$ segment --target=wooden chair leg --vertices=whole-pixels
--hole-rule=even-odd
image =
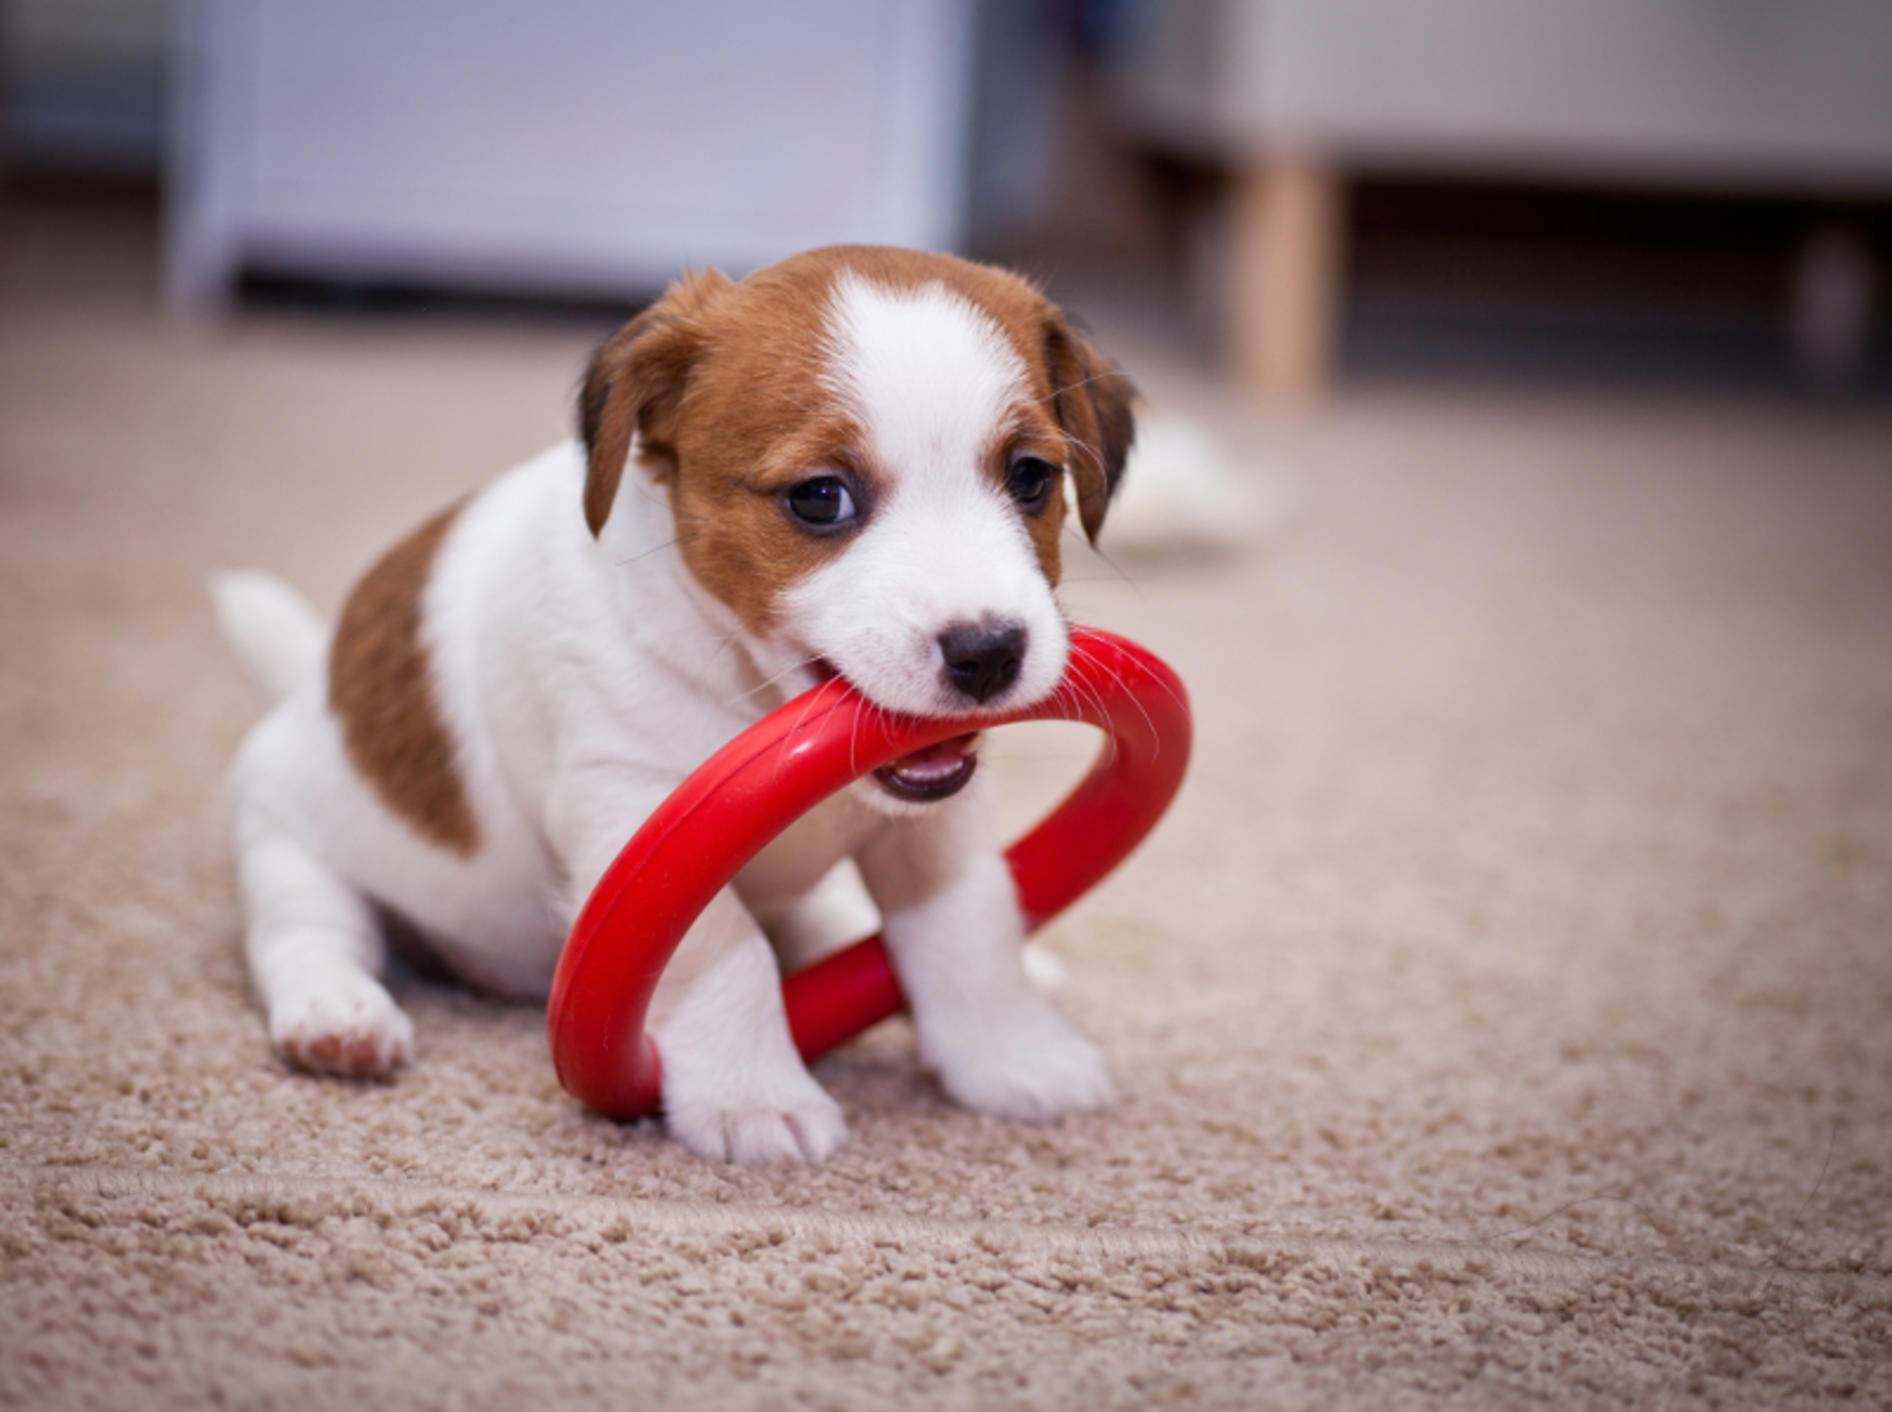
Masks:
[[[1316,401],[1330,387],[1336,346],[1344,260],[1344,186],[1338,172],[1321,162],[1287,154],[1270,154],[1240,171],[1236,184],[1228,298],[1228,345],[1235,376],[1273,406],[1292,409]]]

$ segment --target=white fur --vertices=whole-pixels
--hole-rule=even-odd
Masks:
[[[219,622],[227,638],[233,643],[267,702],[274,704],[319,675],[328,638],[325,627],[304,600],[278,579],[262,573],[230,571],[212,575],[210,587]]]
[[[1063,674],[1068,632],[1017,510],[984,470],[985,457],[1026,385],[1025,369],[1001,331],[967,300],[936,283],[905,293],[846,276],[835,284],[827,325],[830,383],[865,431],[869,454],[890,485],[856,544],[790,590],[787,616],[794,630],[879,704],[912,714],[937,715],[966,709],[941,680],[939,633],[955,624],[1007,618],[1023,624],[1029,638],[1016,685],[985,705],[994,710],[1047,695]]]
[[[1115,557],[1236,554],[1280,535],[1293,519],[1301,498],[1290,466],[1282,460],[1242,454],[1200,420],[1174,414],[1139,417],[1136,446],[1110,510],[1108,548]]]
[[[310,1068],[383,1075],[412,1054],[412,1028],[377,979],[383,948],[369,900],[406,918],[461,974],[504,993],[543,996],[577,908],[626,838],[693,765],[807,682],[793,667],[810,653],[825,656],[882,706],[933,714],[964,709],[941,684],[937,633],[957,621],[996,615],[1026,622],[1031,638],[1022,678],[993,708],[1042,696],[1062,674],[1068,638],[1016,511],[980,472],[980,458],[1025,382],[1010,346],[973,307],[937,288],[901,295],[844,280],[829,328],[833,386],[858,416],[894,485],[848,548],[792,591],[781,637],[757,640],[696,582],[671,544],[675,532],[665,494],[633,469],[596,541],[582,517],[583,452],[563,444],[501,477],[461,510],[441,544],[422,601],[422,636],[481,842],[470,858],[434,846],[389,811],[350,763],[309,649],[309,617],[254,583],[218,591],[232,636],[265,683],[293,687],[243,744],[231,776],[250,967],[279,1050]],[[664,1104],[672,1132],[694,1152],[740,1162],[825,1158],[845,1141],[844,1119],[795,1054],[781,1009],[779,974],[762,927],[820,913],[822,881],[841,859],[858,859],[915,1014],[923,1056],[953,1096],[984,1111],[1039,1119],[1108,1101],[1102,1057],[1028,984],[1020,954],[1021,924],[979,779],[964,798],[891,812],[871,784],[837,795],[787,831],[711,903],[681,946],[652,1005],[651,1029],[664,1055]]]
[[[941,818],[897,822],[872,838],[859,856],[864,878],[884,906],[883,935],[893,962],[914,1003],[915,1028],[922,1062],[937,1073],[950,1096],[974,1110],[1004,1117],[1039,1120],[1106,1106],[1114,1095],[1103,1054],[1063,1018],[1028,975],[1023,936],[1009,871],[996,843],[990,809],[955,810]],[[984,796],[987,782],[975,778],[968,792]]]

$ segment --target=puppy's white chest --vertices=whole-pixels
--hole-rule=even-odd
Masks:
[[[888,821],[843,791],[805,815],[772,842],[739,872],[734,882],[737,893],[750,910],[763,916],[778,913],[809,893],[838,862],[858,852],[870,836]]]

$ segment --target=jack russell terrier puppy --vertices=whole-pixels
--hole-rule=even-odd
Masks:
[[[714,749],[793,694],[838,676],[888,711],[931,716],[1006,710],[1053,693],[1067,661],[1069,633],[1056,599],[1067,476],[1084,530],[1094,539],[1134,438],[1130,384],[1036,289],[1011,274],[943,255],[844,246],[802,254],[735,283],[713,272],[688,275],[600,347],[582,384],[579,440],[543,453],[422,526],[388,552],[353,589],[332,632],[274,578],[224,575],[215,590],[225,630],[276,705],[243,743],[230,780],[249,966],[276,1050],[308,1070],[383,1076],[412,1057],[413,1027],[381,983],[383,914],[402,919],[459,975],[502,994],[544,997],[565,937],[591,887],[645,815]],[[857,863],[914,1018],[920,1057],[958,1102],[980,1112],[1039,1121],[1112,1101],[1105,1059],[1026,978],[1020,916],[971,735],[906,757],[819,806],[755,859],[697,920],[665,972],[648,1021],[664,1057],[661,1097],[671,1133],[694,1153],[741,1163],[825,1159],[846,1139],[842,1111],[811,1077],[790,1041],[771,941],[841,859]]]

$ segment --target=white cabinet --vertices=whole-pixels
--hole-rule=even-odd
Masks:
[[[714,264],[734,275],[811,245],[851,240],[951,247],[959,236],[966,140],[971,8],[955,0],[539,0],[323,0],[204,0],[189,10],[174,135],[168,265],[172,295],[185,304],[219,301],[241,269],[604,294],[647,292],[687,264]]]

